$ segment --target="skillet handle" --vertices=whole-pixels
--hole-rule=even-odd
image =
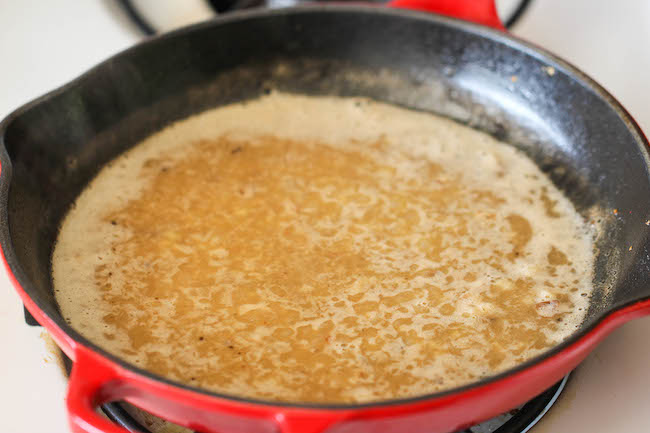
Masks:
[[[350,414],[346,411],[317,411],[300,409],[270,408],[257,409],[249,405],[229,402],[230,407],[214,407],[211,397],[201,396],[196,400],[192,400],[192,396],[177,394],[173,397],[169,391],[152,390],[138,378],[137,374],[121,369],[87,347],[79,345],[74,349],[75,358],[68,386],[67,405],[69,423],[73,433],[132,433],[100,415],[97,411],[98,406],[111,401],[132,399],[153,402],[164,415],[163,417],[186,427],[209,433],[223,432],[306,433],[322,433],[332,426],[349,418]]]
[[[495,0],[391,0],[387,5],[391,7],[417,10],[427,12],[431,12],[464,20],[487,26],[504,31],[506,30],[498,16],[496,7]]]
[[[98,355],[83,347],[77,347],[75,361],[73,365],[68,387],[67,399],[68,418],[73,433],[131,433],[127,430],[122,428],[98,414],[96,410],[99,405],[116,398],[115,391],[119,388],[120,382],[117,374],[114,369],[104,363],[97,360]]]

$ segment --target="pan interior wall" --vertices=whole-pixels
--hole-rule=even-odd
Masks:
[[[8,221],[21,283],[47,314],[63,324],[54,302],[50,277],[50,258],[59,223],[81,190],[105,163],[154,132],[175,121],[210,108],[255,97],[272,90],[320,95],[364,96],[415,109],[435,112],[482,130],[523,150],[532,157],[585,216],[601,226],[595,283],[598,287],[587,320],[594,320],[608,307],[644,295],[643,272],[650,273],[650,260],[636,266],[649,235],[638,230],[650,213],[648,201],[637,198],[650,196],[646,154],[624,120],[604,96],[562,65],[498,34],[467,25],[414,13],[382,12],[370,8],[314,7],[306,9],[249,14],[248,18],[233,17],[156,39],[111,59],[19,114],[7,127],[4,138],[13,166],[13,178],[8,200]]]

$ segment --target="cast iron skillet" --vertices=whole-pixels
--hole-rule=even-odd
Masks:
[[[94,408],[107,401],[124,400],[178,424],[204,432],[400,432],[409,431],[450,432],[508,410],[544,391],[579,363],[604,336],[627,320],[650,313],[650,226],[650,185],[648,144],[635,122],[607,92],[579,71],[550,54],[491,28],[439,16],[377,7],[340,5],[239,13],[152,39],[109,59],[67,85],[17,110],[0,124],[0,240],[7,271],[26,306],[74,362],[67,401],[73,432],[125,432],[96,414]],[[76,196],[105,163],[147,136],[172,122],[208,108],[256,97],[272,88],[308,94],[361,95],[417,109],[436,112],[491,133],[528,153],[585,216],[600,225],[594,294],[584,325],[567,341],[540,356],[506,372],[450,391],[408,399],[354,405],[280,404],[209,393],[162,378],[113,357],[69,327],[56,308],[50,276],[50,258],[59,223]],[[465,19],[482,7],[481,23],[498,26],[492,1],[440,2],[463,10]]]

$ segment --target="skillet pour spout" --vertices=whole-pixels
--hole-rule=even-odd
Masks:
[[[109,401],[124,400],[182,426],[210,433],[229,431],[303,433],[427,431],[437,433],[455,431],[507,411],[541,393],[575,367],[609,332],[628,320],[650,313],[650,167],[649,144],[632,118],[611,95],[577,69],[549,53],[494,29],[438,15],[360,5],[314,5],[306,7],[236,13],[148,40],[101,63],[72,82],[18,109],[0,124],[0,239],[6,272],[29,311],[47,329],[64,352],[74,361],[67,402],[73,432],[125,432],[96,414],[95,407]],[[533,159],[584,215],[598,227],[595,291],[586,320],[570,339],[518,367],[450,391],[408,399],[362,404],[326,405],[249,400],[189,387],[152,374],[111,355],[72,329],[61,315],[53,295],[49,263],[61,220],[80,192],[102,166],[149,135],[178,120],[207,109],[258,97],[270,89],[316,95],[363,96],[423,111],[434,112],[485,131],[521,149]]]

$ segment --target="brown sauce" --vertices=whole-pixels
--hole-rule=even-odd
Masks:
[[[64,222],[53,258],[53,274],[57,298],[66,317],[76,329],[120,357],[163,376],[217,392],[273,400],[311,402],[359,402],[419,395],[461,385],[515,366],[566,338],[582,320],[586,298],[580,295],[591,287],[592,240],[573,207],[526,157],[480,133],[437,117],[365,101],[359,107],[351,101],[275,94],[261,100],[209,112],[160,133],[109,165],[82,195]],[[348,128],[350,136],[328,135],[328,121],[296,124],[286,112],[284,136],[273,132],[283,103]],[[434,155],[417,134],[409,138],[400,133],[402,123],[409,128],[420,127],[422,138],[439,131],[449,135]],[[236,111],[269,114],[254,128],[234,122]],[[218,124],[207,137],[181,133],[207,119]],[[485,155],[464,156],[457,151],[466,148]]]

